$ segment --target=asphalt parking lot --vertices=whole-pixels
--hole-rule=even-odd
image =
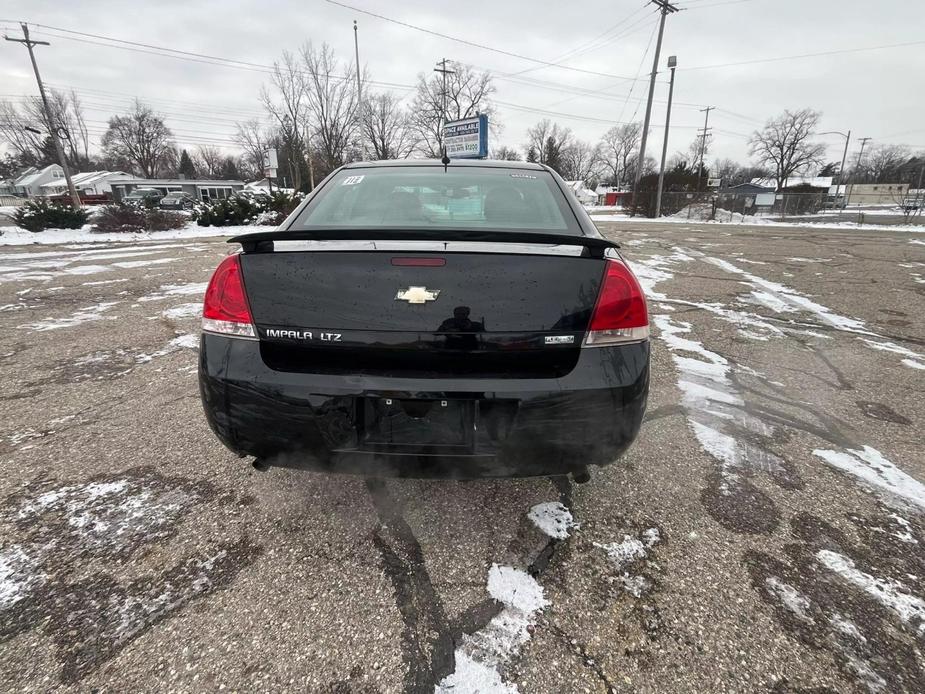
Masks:
[[[201,415],[196,379],[199,303],[211,271],[230,247],[218,240],[0,248],[0,691],[114,691],[507,692],[910,692],[925,691],[925,436],[925,234],[624,222],[599,226],[620,242],[649,293],[653,328],[652,389],[643,433],[625,458],[578,486],[559,479],[460,482],[371,480],[278,470],[261,473],[220,447]]]

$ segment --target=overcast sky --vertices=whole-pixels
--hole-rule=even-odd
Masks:
[[[610,76],[550,67],[432,35],[318,0],[260,0],[111,1],[3,0],[0,4],[0,27],[18,35],[15,20],[264,65],[305,41],[328,42],[345,61],[353,57],[353,19],[359,21],[360,57],[374,80],[410,86],[442,57],[490,70],[495,75],[501,131],[490,144],[523,147],[526,129],[544,116],[560,122],[581,138],[594,142],[616,121],[642,120],[655,42],[656,12],[645,0],[504,0],[467,2],[344,0],[346,4],[458,38],[544,61],[562,61],[567,66]],[[702,125],[704,105],[716,106],[709,119],[715,135],[712,155],[747,161],[747,135],[784,108],[813,107],[823,112],[823,130],[852,130],[852,152],[858,137],[872,137],[874,143],[904,143],[925,151],[925,1],[902,0],[678,0],[683,10],[667,18],[661,62],[679,56],[669,153],[686,149]],[[239,69],[112,47],[105,39],[67,35],[51,28],[33,27],[35,37],[52,43],[35,49],[45,81],[56,88],[75,88],[84,102],[96,144],[109,116],[126,109],[127,100],[137,95],[164,114],[180,145],[193,148],[199,143],[229,146],[234,121],[259,116],[258,91],[268,77],[258,69]],[[0,99],[37,93],[24,47],[0,41]],[[660,154],[668,89],[666,71],[657,82],[649,154]],[[726,65],[780,57],[906,43],[917,45],[768,62]],[[841,160],[842,138],[826,135],[829,160]],[[411,90],[394,89],[410,99]]]

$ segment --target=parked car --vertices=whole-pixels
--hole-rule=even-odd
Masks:
[[[164,209],[183,210],[192,208],[196,201],[192,196],[184,192],[169,192],[166,196],[160,199],[159,204],[160,208]]]
[[[163,191],[152,188],[136,188],[127,195],[122,198],[122,202],[128,204],[138,204],[148,206],[153,206],[157,205],[164,195]]]
[[[235,454],[255,456],[257,470],[274,465],[383,476],[495,477],[574,474],[576,481],[588,481],[588,465],[609,465],[628,448],[640,429],[648,394],[650,345],[646,302],[639,283],[613,243],[603,237],[559,176],[546,166],[521,162],[429,162],[352,163],[332,173],[278,230],[234,237],[244,250],[222,260],[205,293],[199,368],[200,391],[207,419],[216,436]]]

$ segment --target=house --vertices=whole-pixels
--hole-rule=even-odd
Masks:
[[[62,166],[55,164],[40,169],[30,167],[24,171],[9,184],[9,194],[24,197],[35,197],[42,194],[41,185],[58,180],[64,182]]]
[[[124,172],[95,171],[74,174],[71,178],[78,195],[82,197],[100,197],[112,194],[112,183],[122,181],[131,180],[132,176]],[[42,196],[68,195],[66,180],[62,178],[53,180],[40,186]]]
[[[632,201],[632,191],[625,191],[618,187],[614,186],[602,186],[597,187],[595,191],[597,198],[597,204],[603,206],[624,206]]]
[[[583,181],[578,180],[576,181],[565,181],[566,184],[581,204],[586,205],[593,205],[597,203],[598,197],[597,193],[588,188]]]
[[[154,188],[166,194],[170,192],[185,192],[196,199],[204,201],[230,197],[244,189],[244,182],[239,180],[208,180],[176,179],[138,179],[133,178],[111,183],[114,198],[118,201],[133,190],[137,188]]]

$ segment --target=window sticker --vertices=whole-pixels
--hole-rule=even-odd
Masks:
[[[534,175],[518,173],[513,173],[509,175],[513,178],[535,179],[538,178]]]
[[[344,179],[341,185],[344,186],[354,185],[358,184],[364,179],[364,175],[358,175],[356,176],[349,176]]]

